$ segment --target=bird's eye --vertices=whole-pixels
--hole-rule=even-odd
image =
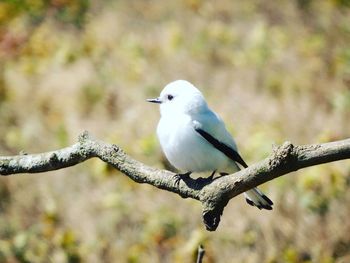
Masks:
[[[169,95],[168,94],[167,99],[170,101],[174,98],[173,95]]]

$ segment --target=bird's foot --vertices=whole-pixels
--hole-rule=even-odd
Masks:
[[[209,181],[213,180],[214,176],[216,172],[216,170],[214,170],[208,178],[208,180],[211,180]]]
[[[175,174],[174,177],[175,181],[175,185],[178,187],[181,180],[183,180],[190,177],[190,174],[193,172],[188,171],[190,172],[188,172],[181,174]]]
[[[195,180],[199,183],[203,183],[208,184],[212,181],[213,181],[214,176],[216,172],[216,170],[214,170],[209,177],[204,177],[206,178],[200,177]]]

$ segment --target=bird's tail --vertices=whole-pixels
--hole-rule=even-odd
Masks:
[[[273,202],[264,194],[257,188],[254,188],[244,193],[246,200],[247,203],[252,206],[256,206],[257,208],[262,209],[272,210],[272,208]]]

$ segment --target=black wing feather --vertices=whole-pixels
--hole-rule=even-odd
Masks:
[[[196,133],[197,132],[204,138],[212,145],[217,149],[227,156],[227,157],[243,166],[245,168],[249,167],[238,153],[237,151],[236,151],[232,148],[224,143],[221,142],[205,131],[199,128],[195,128]]]

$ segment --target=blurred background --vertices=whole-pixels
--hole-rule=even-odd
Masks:
[[[174,1],[20,0],[1,0],[0,5],[0,155],[15,155],[22,151],[36,153],[60,148],[75,143],[80,132],[87,130],[96,138],[119,145],[132,157],[154,167],[167,167],[155,134],[159,113],[158,107],[145,102],[145,98],[156,97],[167,83],[177,79],[187,79],[201,89],[213,109],[221,115],[237,141],[242,156],[250,164],[267,157],[273,145],[289,140],[296,144],[320,143],[350,137],[350,0],[213,1],[189,0]],[[260,211],[247,205],[242,196],[232,199],[226,209],[217,232],[207,233],[202,225],[200,204],[147,185],[140,185],[98,160],[93,159],[71,168],[34,175],[19,175],[0,178],[0,262],[194,262],[198,245],[202,243],[206,249],[205,262],[314,262],[329,263],[350,262],[350,162],[344,161],[305,169],[267,183],[261,187],[275,203],[273,211]]]

